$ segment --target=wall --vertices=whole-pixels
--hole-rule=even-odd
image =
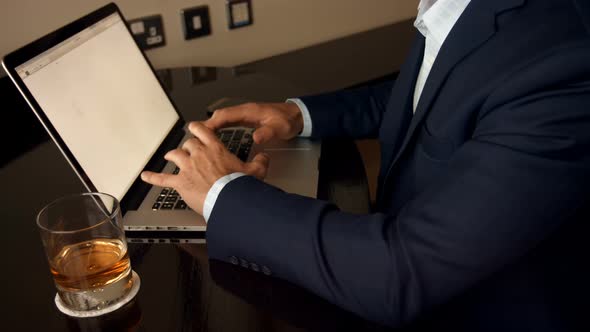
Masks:
[[[348,35],[408,19],[416,14],[418,0],[253,0],[254,25],[244,28],[230,31],[227,27],[225,0],[118,0],[117,2],[127,19],[157,14],[163,15],[167,46],[147,51],[148,56],[156,68],[190,65],[229,66],[245,63],[309,46]],[[49,1],[29,0],[0,0],[0,30],[2,34],[0,41],[0,56],[13,50],[108,2],[104,0],[53,0]],[[204,4],[209,4],[213,35],[204,38],[187,41],[183,40],[179,10]]]

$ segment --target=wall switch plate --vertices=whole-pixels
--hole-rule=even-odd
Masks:
[[[253,24],[252,5],[251,0],[227,0],[228,25],[230,29],[234,29],[243,27],[248,26]]]
[[[190,73],[192,85],[200,85],[209,82],[215,81],[217,78],[217,67],[192,67]]]
[[[127,23],[134,38],[142,49],[146,50],[157,47],[165,46],[166,42],[163,27],[162,15],[154,15],[152,16],[145,17],[129,20]]]
[[[188,40],[201,37],[206,36],[211,34],[211,24],[210,19],[209,10],[208,6],[200,6],[198,7],[189,8],[181,10],[181,17],[185,40]]]

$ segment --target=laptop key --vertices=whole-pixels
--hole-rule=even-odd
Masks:
[[[162,203],[161,209],[168,210],[172,209],[174,205],[173,203],[164,203],[163,205]]]
[[[247,160],[250,150],[251,149],[247,146],[241,146],[237,154],[237,157],[241,160],[245,162]]]
[[[233,131],[223,131],[221,137],[221,141],[225,143],[230,141],[234,133]]]
[[[176,202],[178,200],[178,196],[168,196],[165,200],[165,202]]]
[[[157,202],[155,203],[154,204],[152,208],[154,211],[159,209],[161,205],[162,204]]]
[[[237,142],[239,143],[241,141],[244,134],[244,130],[237,130],[233,137],[232,138],[232,142]]]
[[[233,141],[232,141],[229,146],[228,149],[231,153],[236,154],[238,150],[239,146],[239,142]]]
[[[159,195],[156,200],[156,202],[162,202],[166,196],[164,195]]]
[[[174,208],[175,209],[185,209],[187,208],[187,204],[183,201],[181,200],[177,202]]]

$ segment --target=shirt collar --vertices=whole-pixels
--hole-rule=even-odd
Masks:
[[[471,0],[422,0],[419,5],[418,10],[419,10],[417,18],[414,24],[421,34],[426,37],[428,33],[431,39],[441,45],[444,41],[459,18]]]
[[[418,7],[418,16],[422,16],[437,0],[421,0]]]
[[[425,37],[426,37],[428,31],[426,26],[425,26],[423,18],[424,14],[428,11],[437,0],[421,0],[418,6],[418,12],[417,17],[414,23],[415,28],[418,29],[421,34]]]

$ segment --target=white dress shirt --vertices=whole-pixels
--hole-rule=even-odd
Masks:
[[[425,38],[425,46],[424,55],[420,70],[415,87],[413,102],[413,111],[415,112],[428,77],[433,65],[442,45],[455,24],[466,8],[471,0],[422,0],[419,5],[418,12],[414,25]],[[203,212],[204,219],[208,221],[216,201],[223,188],[231,181],[246,174],[240,173],[234,173],[225,176],[216,181],[206,196]],[[300,137],[311,137],[312,129],[312,123],[310,113],[306,106],[300,99],[294,98],[286,101],[296,104],[302,113],[304,124]]]
[[[413,111],[415,112],[428,77],[433,65],[442,45],[457,21],[470,2],[472,0],[422,0],[419,5],[418,10],[418,15],[415,21],[414,25],[425,38],[425,47],[423,59],[419,74],[415,86],[413,102]]]

